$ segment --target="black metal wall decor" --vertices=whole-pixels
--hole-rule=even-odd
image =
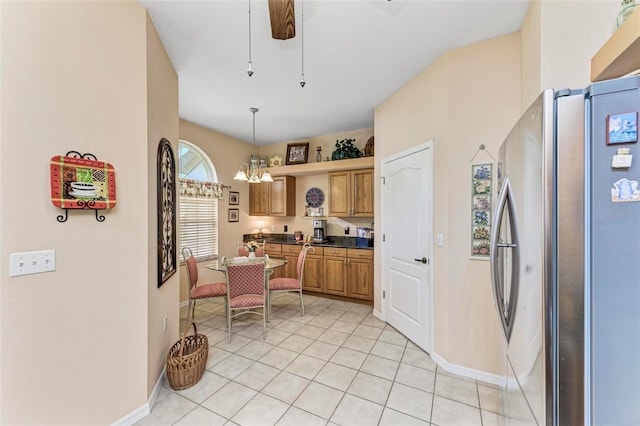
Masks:
[[[176,272],[176,247],[177,243],[176,234],[176,201],[177,197],[176,188],[176,169],[174,156],[171,144],[166,138],[162,138],[159,144],[157,159],[157,200],[158,210],[157,215],[158,237],[158,288],[162,286],[165,281]]]

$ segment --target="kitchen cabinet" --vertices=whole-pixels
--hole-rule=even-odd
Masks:
[[[373,198],[374,190],[374,184],[373,179],[374,173],[374,169],[363,169],[359,170],[343,171],[329,173],[329,216],[346,217],[373,217],[374,213],[374,202]]]
[[[265,253],[274,258],[282,258],[282,245],[280,244],[266,243],[264,249]],[[284,272],[282,267],[273,269],[270,279],[283,277]]]
[[[347,296],[349,297],[367,300],[373,300],[373,250],[347,249]]]
[[[343,296],[347,296],[347,249],[341,248],[326,248],[325,246],[323,263],[324,277],[324,292],[330,294]]]
[[[249,184],[249,216],[295,216],[295,177],[291,176],[279,176],[273,178],[273,182],[269,183]]]
[[[303,281],[303,290],[371,301],[373,300],[373,250],[349,248],[312,246],[315,252],[309,251],[306,256]],[[269,256],[287,259],[287,264],[283,267],[274,269],[273,273],[270,278],[286,277],[291,278],[297,278],[297,261],[302,245],[298,244],[288,244],[266,243],[265,251]]]

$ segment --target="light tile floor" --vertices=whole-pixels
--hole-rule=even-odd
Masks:
[[[266,339],[262,340],[262,319],[256,315],[246,315],[233,321],[231,345],[227,340],[223,300],[198,301],[195,317],[198,332],[207,335],[210,346],[206,372],[198,384],[183,391],[172,391],[166,379],[150,414],[140,421],[138,425],[300,425],[391,425],[486,426],[502,424],[504,420],[499,409],[499,391],[495,386],[451,374],[438,367],[431,357],[390,326],[374,317],[371,306],[304,295],[305,315],[301,316],[298,297],[289,293],[274,296],[272,314]],[[181,318],[185,318],[187,309],[182,309]]]

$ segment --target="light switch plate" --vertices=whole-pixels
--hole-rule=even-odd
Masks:
[[[442,233],[438,233],[437,235],[437,239],[436,244],[441,247],[444,246],[444,237]]]
[[[55,271],[55,250],[44,250],[40,251],[10,253],[10,276],[16,276],[39,273],[46,272]]]

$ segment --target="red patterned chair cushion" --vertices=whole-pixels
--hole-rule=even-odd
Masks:
[[[264,300],[263,295],[254,295],[249,294],[245,295],[241,295],[231,299],[230,306],[231,309],[239,309],[244,308],[259,307],[264,305]]]
[[[269,281],[269,290],[300,290],[300,283],[298,279],[290,278],[274,278]]]
[[[220,282],[216,283],[207,284],[203,285],[192,288],[191,293],[191,299],[197,299],[213,297],[217,297],[226,296],[226,282]]]

